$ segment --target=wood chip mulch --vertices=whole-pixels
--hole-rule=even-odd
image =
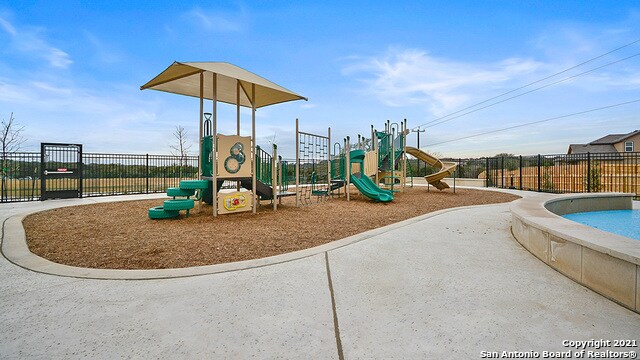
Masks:
[[[369,230],[442,209],[470,205],[509,202],[520,197],[498,192],[463,189],[427,192],[426,187],[415,187],[394,195],[394,201],[390,203],[375,203],[354,192],[349,203],[345,198],[336,198],[317,204],[295,208],[295,197],[285,198],[275,214],[269,202],[263,202],[256,215],[245,213],[211,217],[211,206],[204,206],[199,214],[195,208],[187,219],[183,214],[178,219],[164,220],[150,220],[147,216],[147,208],[162,205],[162,199],[95,204],[54,209],[30,215],[23,222],[30,250],[37,255],[58,263],[81,267],[111,269],[154,269],[177,268],[224,263],[266,257],[313,247]]]

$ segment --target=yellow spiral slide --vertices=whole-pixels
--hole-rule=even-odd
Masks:
[[[430,155],[415,147],[406,146],[405,149],[406,153],[411,155],[419,159],[436,168],[437,172],[436,173],[425,176],[426,181],[438,189],[443,190],[449,188],[449,185],[441,180],[447,177],[451,176],[455,170],[457,165],[451,162],[444,162]]]

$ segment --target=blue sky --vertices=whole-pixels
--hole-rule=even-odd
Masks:
[[[139,87],[175,61],[224,61],[236,64],[309,98],[309,102],[290,102],[257,110],[258,144],[266,145],[275,140],[284,156],[294,156],[295,118],[299,118],[302,131],[322,133],[331,125],[334,142],[346,136],[368,135],[371,124],[380,129],[387,119],[395,123],[407,118],[410,129],[545,77],[639,39],[640,5],[635,1],[297,1],[218,1],[214,2],[166,1],[0,1],[0,118],[8,119],[10,112],[25,129],[26,150],[37,150],[41,141],[83,143],[86,152],[169,153],[175,125],[185,126],[196,151],[199,100],[150,90],[140,91]],[[463,140],[453,140],[498,129],[620,103],[640,99],[640,60],[638,56],[426,129],[421,136],[421,147],[439,155],[460,157],[502,154],[565,153],[569,143],[584,143],[611,133],[626,133],[640,128],[640,102],[623,106]],[[547,81],[540,86],[640,53],[640,42]],[[235,132],[235,108],[220,104],[220,132]],[[242,134],[249,134],[250,114],[243,111]],[[409,136],[409,145],[415,145],[416,133]]]

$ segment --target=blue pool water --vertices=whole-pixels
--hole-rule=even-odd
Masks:
[[[563,215],[564,218],[584,224],[605,231],[628,237],[636,240],[640,240],[640,210],[609,210],[603,211],[583,212]]]

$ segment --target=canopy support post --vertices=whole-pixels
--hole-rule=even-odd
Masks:
[[[296,159],[295,166],[296,186],[296,208],[300,206],[300,184],[299,177],[300,179],[299,152],[299,121],[297,117],[296,120],[296,127],[295,125],[296,133],[295,137],[296,149]]]
[[[344,144],[345,152],[345,156],[346,160],[345,164],[346,180],[346,193],[347,201],[350,201],[350,177],[351,173],[350,144],[350,139],[348,135],[345,140],[345,146]]]
[[[212,113],[213,115],[212,134],[212,200],[213,216],[216,217],[218,212],[217,205],[217,199],[218,195],[217,190],[217,157],[216,155],[218,150],[217,145],[217,73],[212,73]]]
[[[198,164],[198,178],[202,180],[202,161],[204,160],[199,158],[202,156],[202,149],[203,127],[203,123],[204,101],[203,85],[204,81],[204,73],[200,71],[200,103],[199,126],[199,141],[198,146],[199,144],[198,152],[199,156],[198,157],[200,160]]]
[[[328,136],[327,143],[328,147],[327,154],[327,162],[328,180],[327,178],[328,184],[328,189],[327,193],[331,199],[332,195],[333,197],[333,192],[331,180],[331,147],[331,129],[332,128],[328,127]]]
[[[202,179],[202,161],[203,163],[202,154],[203,128],[203,123],[204,101],[204,72],[200,72],[199,77],[200,86],[199,101],[200,99],[199,124],[198,157],[198,179]],[[198,212],[202,211],[202,198],[200,197],[201,200],[198,201]],[[183,154],[180,154],[182,158]]]
[[[237,136],[240,136],[240,121],[241,113],[240,115],[241,110],[240,101],[240,82],[237,78],[236,81],[236,114],[237,132]],[[238,179],[238,181],[236,181],[236,191],[240,192],[241,188],[241,183]]]
[[[252,184],[253,208],[252,210],[253,214],[257,214],[257,195],[256,193],[257,187],[256,180],[257,182],[256,165],[256,140],[255,121],[256,103],[255,88],[255,84],[252,84],[252,92],[251,96],[252,114],[252,159]],[[239,82],[238,80],[238,91],[239,89]],[[238,99],[239,97],[239,91],[238,93]],[[274,186],[276,184],[271,184]]]
[[[237,135],[240,136],[240,119],[241,115],[240,114],[241,110],[240,101],[240,81],[236,79],[236,105],[237,125]]]
[[[272,180],[271,178],[272,186],[272,203],[274,213],[277,209],[278,179],[278,163],[277,146],[274,142],[272,145]]]

